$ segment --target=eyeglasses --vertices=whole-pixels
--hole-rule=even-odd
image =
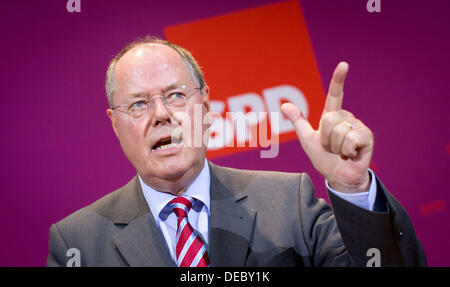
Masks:
[[[188,99],[194,95],[198,91],[202,88],[191,88],[184,85],[178,87],[171,89],[165,92],[161,95],[150,98],[151,95],[138,94],[129,98],[127,103],[122,104],[114,106],[110,109],[126,113],[135,118],[139,118],[141,117],[154,108],[154,100],[160,97],[164,105],[168,108],[172,109],[181,108],[185,106]]]

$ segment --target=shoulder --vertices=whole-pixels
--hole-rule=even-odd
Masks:
[[[302,185],[306,182],[310,182],[308,175],[305,173],[296,173],[272,171],[246,170],[219,166],[209,162],[211,174],[211,183],[216,186],[219,185],[230,190],[236,190],[249,192],[251,193],[256,192],[260,193],[271,192],[298,192]]]
[[[56,223],[57,227],[63,230],[72,228],[75,226],[86,227],[91,225],[95,225],[99,223],[127,221],[136,216],[136,212],[142,209],[142,204],[140,196],[142,196],[138,178],[135,177],[125,185],[119,188],[88,205],[74,212]]]

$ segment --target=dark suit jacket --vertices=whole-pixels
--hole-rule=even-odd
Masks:
[[[377,207],[386,212],[371,212],[364,210],[329,193],[333,209],[323,200],[314,197],[314,189],[308,176],[304,174],[239,170],[221,167],[209,163],[211,179],[210,189],[211,199],[211,210],[209,232],[209,245],[210,266],[350,266],[354,265],[365,266],[369,258],[366,253],[369,248],[378,248],[381,253],[381,266],[396,265],[418,266],[426,265],[426,257],[407,214],[398,202],[377,179],[378,189]],[[70,248],[77,248],[81,255],[81,266],[176,266],[171,258],[168,248],[143,195],[138,178],[134,177],[128,184],[51,226],[49,254],[47,261],[47,266],[65,266],[68,259],[65,252]]]

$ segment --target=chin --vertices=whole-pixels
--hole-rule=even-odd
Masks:
[[[157,163],[152,166],[152,168],[157,176],[158,177],[166,179],[176,179],[182,176],[192,169],[193,165],[193,162],[177,157],[172,157],[161,160]]]
[[[159,177],[166,179],[176,179],[182,176],[188,172],[190,168],[180,164],[176,164],[172,165],[163,165],[155,172],[159,174]]]
[[[200,171],[203,166],[202,153],[197,152],[197,150],[184,149],[180,152],[175,154],[164,156],[150,156],[145,162],[141,162],[140,166],[144,168],[139,173],[152,177],[167,180],[177,180],[186,175],[189,177]]]

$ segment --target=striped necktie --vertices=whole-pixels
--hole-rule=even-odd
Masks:
[[[177,263],[178,267],[208,267],[209,263],[209,257],[204,243],[198,234],[192,227],[188,220],[188,214],[196,200],[188,196],[181,196],[173,199],[168,205],[177,217],[176,249]]]

